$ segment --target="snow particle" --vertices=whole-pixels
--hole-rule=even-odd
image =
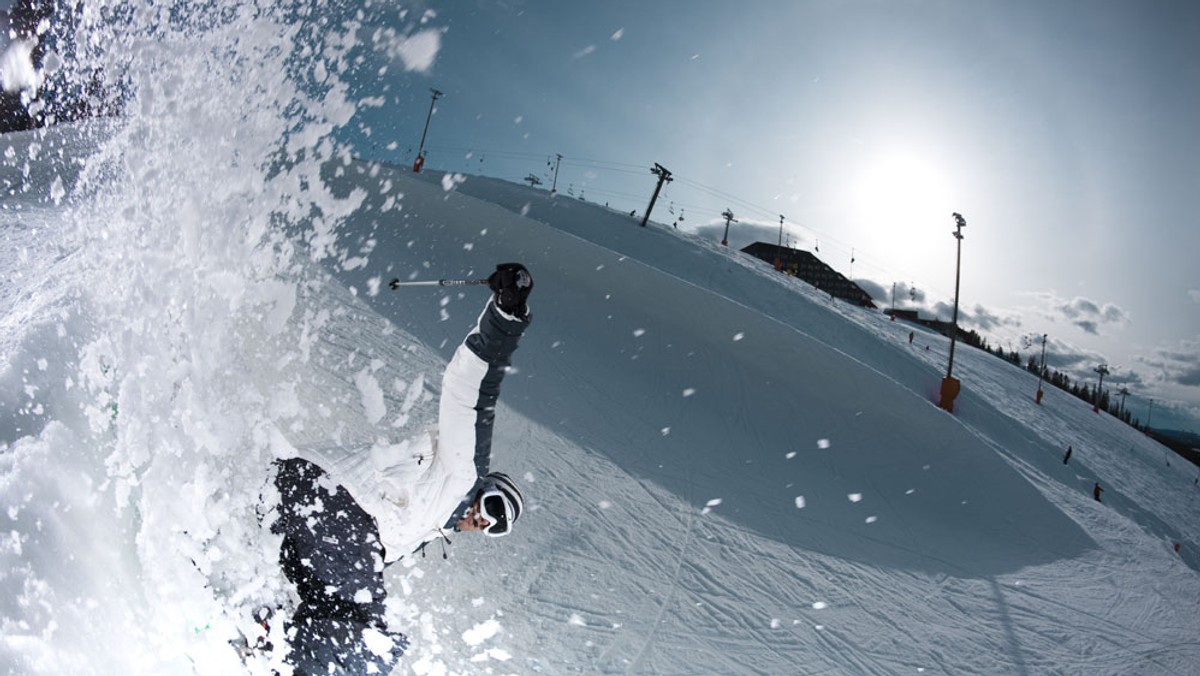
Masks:
[[[828,439],[822,438],[817,441],[817,446],[821,449],[826,449],[830,448],[831,444]]]
[[[860,493],[852,493],[847,496],[850,501],[855,503],[859,502],[863,499],[863,495]]]
[[[633,331],[633,335],[636,337],[640,337],[644,335],[646,333],[645,329],[640,328]]]
[[[606,500],[602,500],[597,503],[600,509],[606,510],[612,507],[612,503]]]
[[[462,636],[463,641],[472,646],[477,646],[496,635],[499,631],[500,627],[500,623],[492,618],[464,632]]]
[[[618,41],[623,37],[624,31],[623,26],[616,31],[610,36],[610,40],[614,41]]]
[[[795,504],[798,509],[802,509],[806,507],[806,502],[804,496],[797,496],[795,499]]]
[[[771,629],[779,629],[782,624],[780,620],[776,618],[772,618],[770,622]]]
[[[820,610],[828,608],[828,603],[821,601],[817,601],[812,604],[812,608],[816,610]]]
[[[797,452],[793,451],[786,454],[786,459],[792,459],[797,456]]]
[[[865,519],[865,523],[870,524],[874,523],[877,521],[877,517],[872,515],[873,516],[870,516]]]
[[[671,433],[671,429],[668,425],[668,427],[663,427],[660,431],[662,436],[667,436]]]
[[[685,388],[682,393],[682,397],[692,397],[695,393],[695,388]]]
[[[717,506],[722,503],[722,499],[718,498],[714,498],[709,500],[706,505],[702,510],[700,514],[705,515],[711,512],[712,508]]]
[[[744,334],[743,332],[739,332],[735,334],[734,335],[732,339],[735,343],[744,339]]]
[[[583,627],[588,626],[584,619],[580,615],[576,613],[572,613],[567,623],[573,626],[579,626]]]

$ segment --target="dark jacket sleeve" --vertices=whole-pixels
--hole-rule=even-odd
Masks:
[[[522,321],[500,311],[490,300],[475,329],[466,338],[464,343],[467,348],[487,364],[487,369],[478,389],[478,397],[475,407],[477,414],[475,425],[476,431],[476,442],[474,458],[477,476],[483,476],[489,473],[492,435],[496,405],[499,395],[501,383],[511,363],[511,358],[518,346],[520,338],[530,323],[529,315]]]

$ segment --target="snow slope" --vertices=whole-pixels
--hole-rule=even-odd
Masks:
[[[226,263],[226,247],[193,254],[213,280],[133,238],[116,249],[136,261],[132,295],[88,292],[118,278],[80,246],[82,204],[53,205],[49,191],[28,190],[5,211],[3,494],[9,528],[3,546],[3,665],[12,673],[222,673],[239,668],[224,642],[254,603],[288,600],[286,586],[272,566],[275,541],[259,521],[270,502],[269,461],[300,445],[410,439],[432,421],[440,369],[484,300],[481,290],[386,289],[388,278],[483,277],[497,260],[524,260],[535,273],[534,319],[502,398],[495,465],[525,478],[531,511],[513,539],[454,538],[448,557],[419,558],[388,569],[392,621],[414,639],[401,672],[832,673],[1197,673],[1195,470],[1131,429],[1053,391],[1036,407],[1030,375],[980,351],[961,349],[955,364],[967,388],[955,417],[931,404],[947,345],[931,333],[908,345],[908,327],[872,312],[839,304],[745,256],[592,206],[488,179],[441,180],[350,162],[329,177],[328,201],[359,194],[338,233],[339,253],[320,266],[302,258],[262,280]],[[189,317],[179,298],[147,297],[146,279],[184,291],[199,280],[211,283]],[[71,130],[55,130],[38,142],[84,152]],[[1095,480],[1106,488],[1102,505],[1090,498]],[[118,641],[135,647],[118,655],[103,647]],[[1076,449],[1069,467],[1059,460],[1067,443]],[[248,665],[264,674],[269,658]]]
[[[932,405],[944,367],[946,339],[907,326],[831,299],[745,255],[592,205],[493,179],[409,173],[356,161],[329,136],[356,108],[337,78],[355,38],[332,29],[311,35],[269,12],[231,11],[200,27],[158,25],[144,34],[123,27],[111,41],[143,35],[110,70],[127,65],[133,102],[119,121],[0,137],[0,580],[0,674],[266,674],[279,666],[277,652],[241,664],[228,643],[260,605],[287,605],[293,597],[276,565],[270,462],[306,445],[410,443],[434,421],[441,369],[486,298],[482,289],[386,288],[388,279],[485,277],[497,261],[523,260],[534,272],[533,319],[500,400],[494,466],[524,480],[529,511],[510,539],[455,536],[444,560],[436,549],[388,568],[389,620],[413,639],[399,673],[1200,674],[1197,471],[1127,426],[1052,390],[1035,406],[1035,381],[1023,370],[968,347],[956,351],[956,374],[966,386],[953,417]],[[296,54],[321,58],[306,88],[290,80]]]

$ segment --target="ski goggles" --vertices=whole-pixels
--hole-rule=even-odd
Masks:
[[[510,525],[509,504],[501,492],[495,489],[490,489],[483,492],[479,500],[479,513],[488,523],[483,529],[484,534],[491,537],[500,537],[508,534]]]

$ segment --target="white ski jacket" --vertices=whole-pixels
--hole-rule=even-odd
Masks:
[[[511,356],[529,322],[504,313],[489,300],[475,326],[456,351],[443,376],[437,429],[397,444],[378,443],[368,448],[333,448],[300,450],[299,456],[321,467],[333,481],[343,486],[366,512],[375,518],[385,550],[385,562],[391,563],[438,537],[459,518],[473,496],[480,477],[489,472],[494,412],[501,382],[511,362]]]

